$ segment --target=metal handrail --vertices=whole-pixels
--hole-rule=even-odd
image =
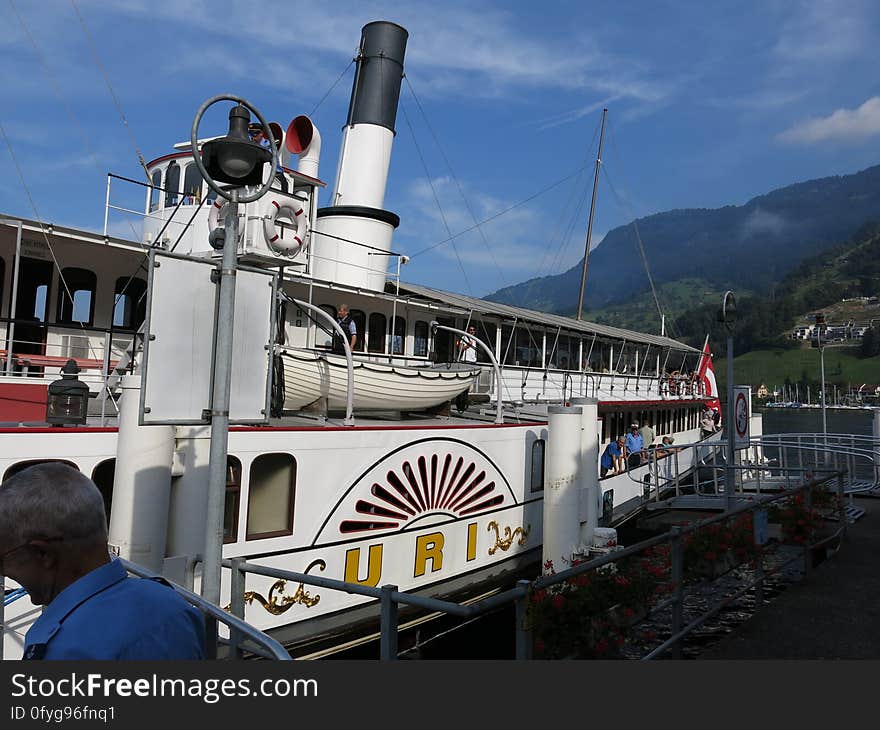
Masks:
[[[765,508],[769,504],[811,489],[837,476],[839,495],[843,492],[843,472],[834,472],[822,481],[808,481],[793,489],[785,489],[776,494],[752,495],[748,501],[732,509],[683,527],[677,526],[666,532],[630,546],[578,564],[561,572],[542,576],[532,581],[520,580],[515,587],[474,603],[466,605],[400,591],[396,585],[374,587],[318,576],[264,566],[238,558],[223,561],[224,566],[233,570],[233,586],[238,588],[243,596],[245,577],[248,573],[367,597],[378,601],[380,612],[380,661],[396,660],[398,641],[398,604],[404,604],[428,611],[447,614],[466,619],[476,617],[514,602],[516,615],[515,636],[516,658],[522,660],[531,658],[532,630],[527,621],[529,596],[534,592],[563,582],[580,574],[600,568],[665,542],[673,545],[673,566],[683,564],[683,537],[715,523],[724,521],[743,513]],[[674,604],[672,637],[642,658],[649,659],[678,646],[682,639],[737,596],[729,597],[684,628],[680,625],[681,609],[686,593],[683,583],[673,575],[674,593],[672,598],[652,608],[654,611],[663,606]],[[812,549],[844,534],[847,522],[841,502],[840,528],[832,535],[814,544],[804,544],[802,553],[783,565],[804,558],[804,574],[809,573],[809,554]],[[766,577],[775,571],[765,573],[761,567],[756,578],[737,595],[757,585],[760,590]],[[232,602],[232,610],[243,615],[244,598]]]
[[[231,633],[235,632],[254,643],[258,649],[253,652],[265,657],[278,660],[291,660],[290,655],[278,641],[214,604],[209,602],[200,596],[176,584],[169,581],[172,588],[185,600],[203,613],[206,618],[206,650],[207,658],[212,659],[217,657],[217,646],[220,641],[217,631],[218,624],[223,624],[229,627]],[[119,558],[121,564],[128,572],[143,578],[159,578],[159,575],[127,560]],[[238,658],[238,652],[233,652],[229,655],[233,658]]]

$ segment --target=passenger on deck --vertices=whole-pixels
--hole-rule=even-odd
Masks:
[[[716,431],[713,411],[707,403],[703,408],[700,424],[701,428],[700,432],[702,438],[709,436]]]
[[[625,471],[625,445],[626,441],[624,437],[620,436],[616,440],[612,440],[606,447],[603,452],[600,462],[600,478],[603,478],[610,473],[615,474]]]
[[[672,445],[674,442],[674,436],[662,436],[661,443],[657,448],[656,455],[658,459],[669,455],[678,450],[677,448],[673,448]]]
[[[639,426],[638,422],[633,422],[630,427],[630,431],[627,435],[625,441],[627,457],[627,464],[629,468],[633,468],[642,464],[644,459],[643,450],[644,452],[644,443],[641,435],[639,431]]]
[[[476,331],[474,326],[470,325],[467,330],[469,336],[462,336],[457,343],[458,351],[458,360],[462,362],[476,363],[477,359]]]
[[[642,437],[643,443],[646,448],[651,446],[654,442],[657,435],[652,427],[650,418],[648,418],[640,430],[640,434]]]
[[[0,573],[17,581],[27,590],[34,605],[44,605],[42,613],[26,633],[23,659],[159,660],[164,659],[204,659],[205,627],[203,615],[175,592],[168,584],[155,580],[129,577],[119,561],[109,556],[107,526],[103,498],[95,484],[78,470],[57,461],[30,466],[0,484]]]
[[[340,304],[338,309],[337,322],[345,333],[348,334],[350,349],[354,352],[357,339],[357,328],[354,320],[351,316],[347,304]],[[333,338],[332,351],[336,354],[345,355],[344,342],[338,333],[334,329]]]

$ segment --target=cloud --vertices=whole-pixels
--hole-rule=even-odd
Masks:
[[[775,236],[781,235],[788,226],[786,220],[781,216],[775,213],[756,208],[746,219],[742,225],[741,236],[743,238],[757,234],[768,233]]]
[[[838,109],[828,116],[810,119],[798,123],[776,136],[779,142],[791,144],[812,144],[825,141],[842,140],[858,140],[875,135],[880,134],[880,97],[874,96],[855,109]]]

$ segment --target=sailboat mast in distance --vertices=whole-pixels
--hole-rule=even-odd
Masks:
[[[585,253],[580,287],[577,311],[577,320],[582,320],[582,311],[590,245],[591,235],[597,191],[597,187],[600,167],[606,117],[608,109],[604,107],[601,126],[599,143],[596,164],[592,197],[588,223],[588,228],[586,236]]]

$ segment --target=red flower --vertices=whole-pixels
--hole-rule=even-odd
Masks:
[[[565,600],[564,596],[558,594],[553,597],[552,602],[553,607],[558,610],[562,608],[565,604]]]
[[[536,639],[534,646],[535,650],[538,654],[543,654],[545,650],[546,646],[544,641],[540,639]]]

